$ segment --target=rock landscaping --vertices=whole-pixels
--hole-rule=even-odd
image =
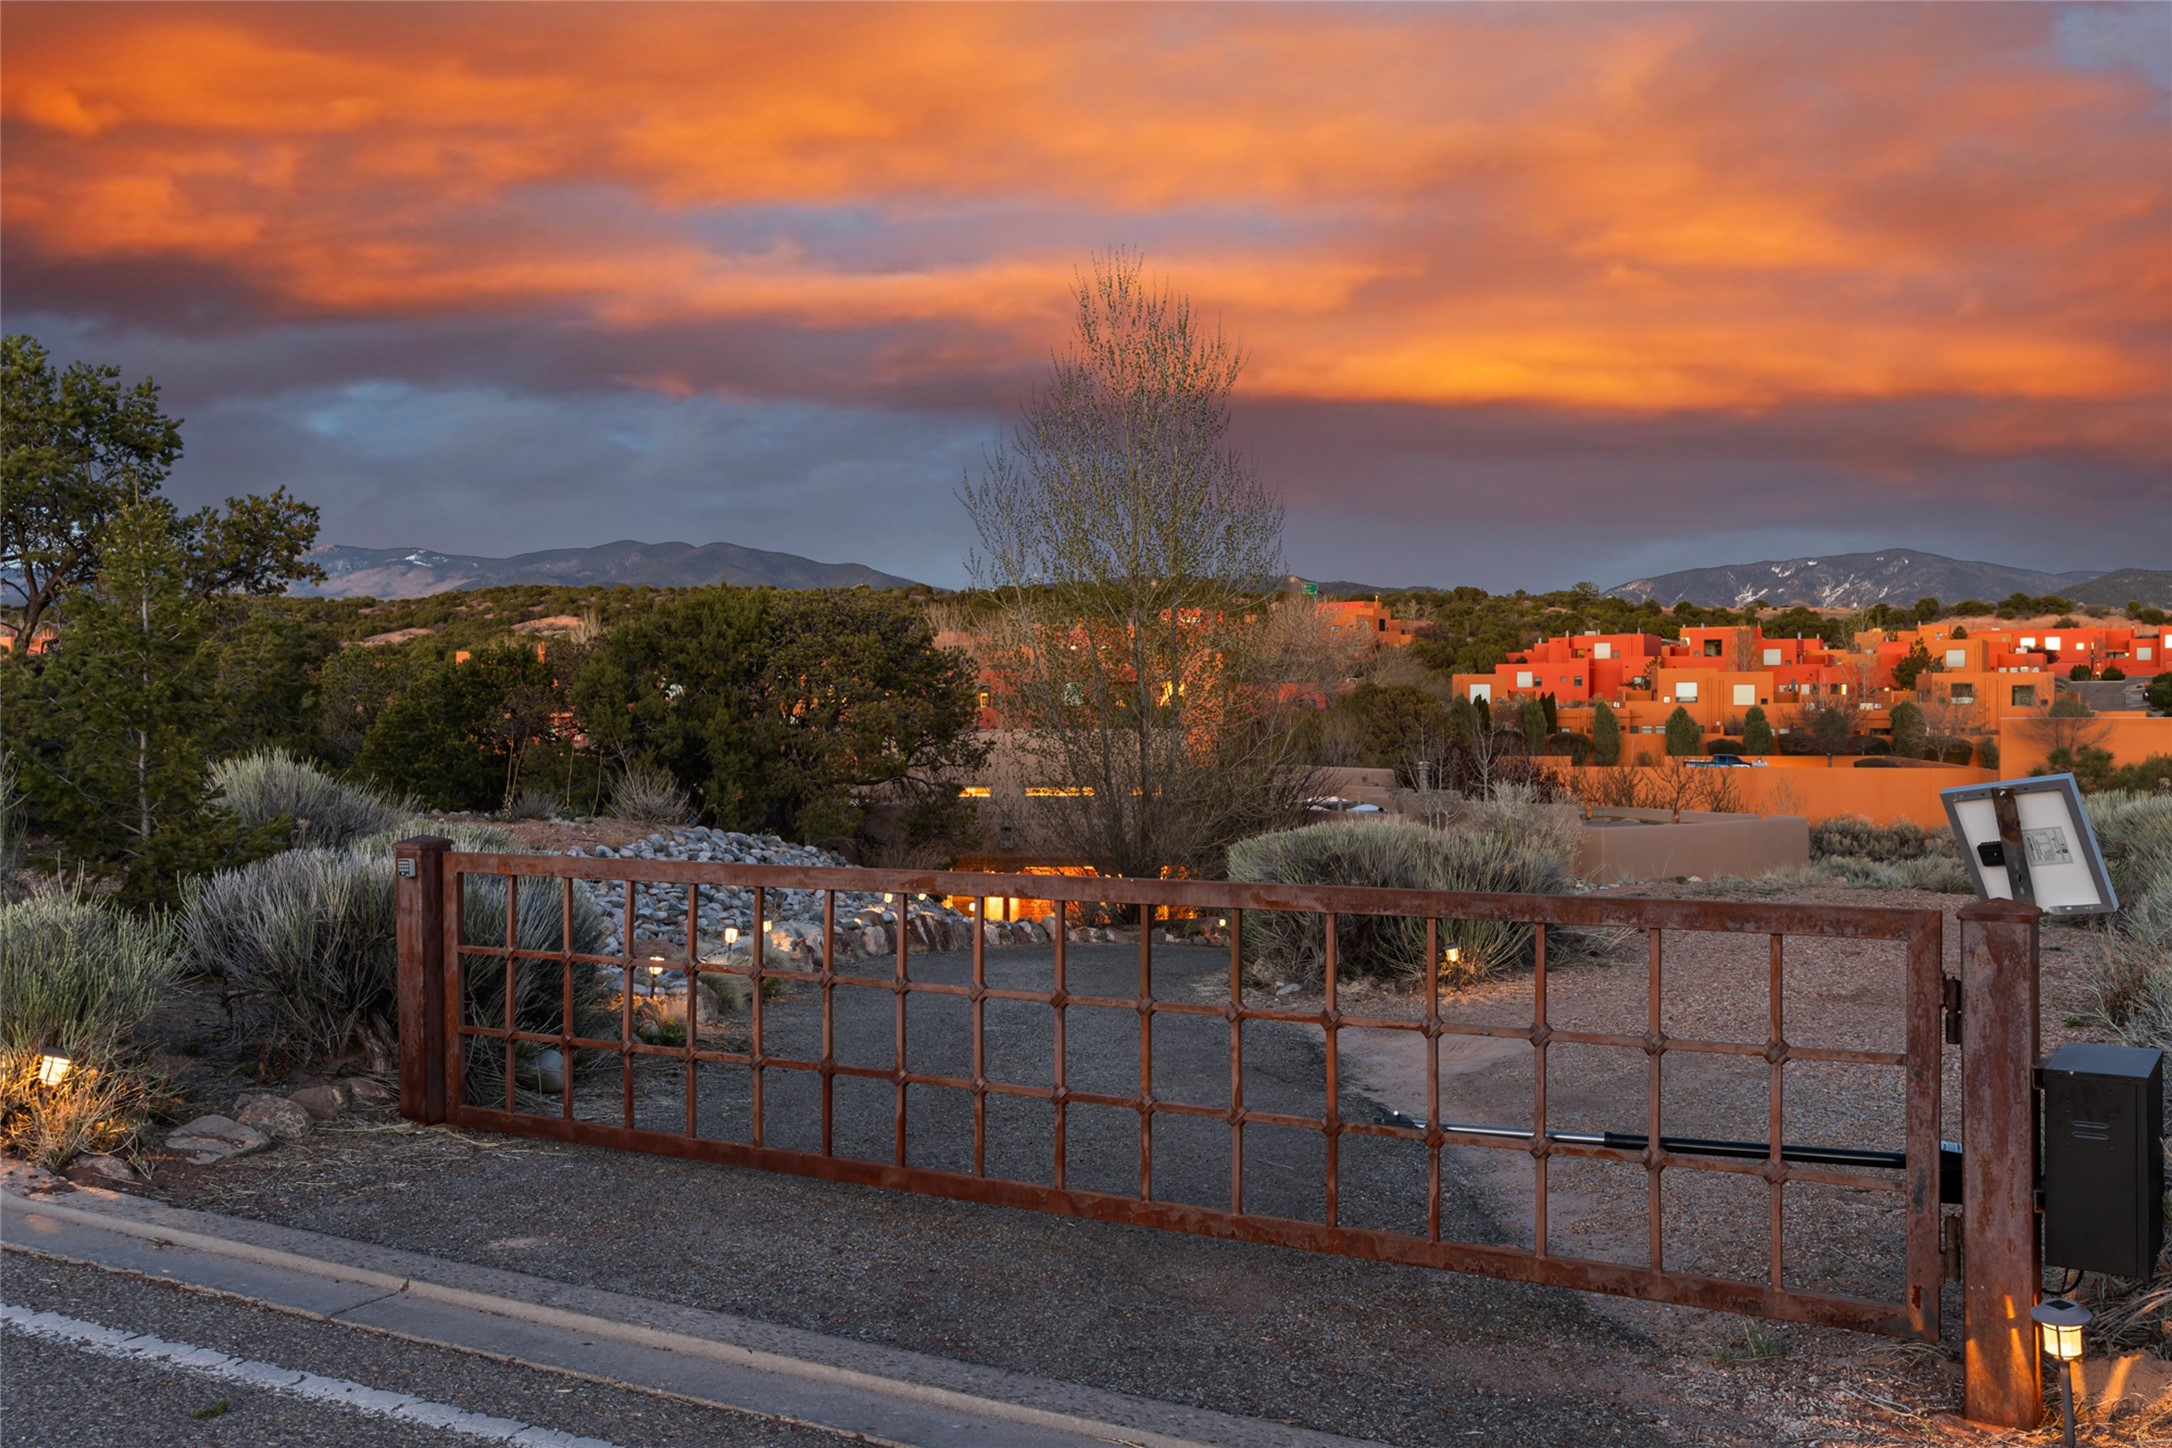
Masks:
[[[913,949],[938,953],[968,948],[974,925],[971,916],[923,895],[900,902],[876,893],[841,891],[836,893],[834,949],[837,956],[882,956],[894,952],[900,927],[908,933]],[[620,846],[573,847],[565,852],[576,857],[843,868],[849,864],[843,857],[817,847],[794,845],[776,836],[752,835],[704,827],[664,830]],[[768,890],[763,900],[765,960],[782,953],[784,968],[799,968],[822,955],[824,892],[816,890]],[[698,946],[704,958],[723,958],[725,929],[736,929],[743,949],[753,927],[753,890],[741,888],[706,888],[698,891]],[[636,891],[634,920],[637,937],[682,948],[686,945],[687,895],[683,884],[641,884]],[[1049,922],[990,920],[982,926],[988,945],[1043,944],[1049,939]],[[579,881],[576,886],[602,907],[614,922],[623,919],[625,883]],[[676,972],[669,972],[663,985],[681,985]]]

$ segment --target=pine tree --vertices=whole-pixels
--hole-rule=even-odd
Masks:
[[[1890,711],[1891,742],[1894,755],[1905,758],[1921,758],[1928,752],[1929,742],[1927,723],[1922,709],[1914,703],[1903,701],[1893,705]]]
[[[1702,751],[1702,728],[1683,706],[1677,706],[1665,723],[1665,751],[1671,756],[1695,755]]]
[[[60,841],[64,857],[113,869],[121,876],[123,899],[142,904],[165,898],[178,874],[219,862],[240,843],[231,816],[204,819],[214,711],[207,706],[212,667],[206,606],[187,592],[186,556],[164,508],[135,502],[114,513],[102,538],[102,571],[94,587],[69,596],[63,640],[37,671],[12,670],[8,704],[10,747],[23,766],[21,783],[35,810]]]
[[[1548,733],[1546,716],[1541,700],[1528,698],[1523,701],[1520,712],[1520,724],[1527,751],[1534,755],[1542,753]]]
[[[1765,756],[1774,753],[1775,736],[1763,707],[1752,705],[1744,715],[1742,741],[1742,753],[1753,756]]]
[[[1599,765],[1612,766],[1620,762],[1622,741],[1618,717],[1607,703],[1602,700],[1596,702],[1594,710],[1593,731],[1594,759]]]

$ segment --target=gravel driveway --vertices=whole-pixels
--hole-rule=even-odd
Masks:
[[[1686,1310],[626,1153],[350,1119],[267,1155],[158,1178],[176,1201],[1159,1397],[1401,1444],[1902,1442],[1957,1399],[1957,1370],[1938,1349]],[[1790,1038],[1878,1046],[1899,1042],[1899,947],[1845,942],[1790,944]],[[1790,1191],[1790,1284],[1889,1292],[1899,1220],[1880,1199],[1797,1186]],[[1762,1040],[1762,939],[1683,936],[1667,944],[1668,1031]],[[1763,1183],[1668,1172],[1671,1263],[1753,1273],[1764,1260]],[[1898,1071],[1795,1065],[1787,1077],[1787,1139],[1898,1146]],[[1644,1172],[1582,1163],[1592,1179],[1556,1169],[1552,1205],[1555,1249],[1643,1262]],[[1448,1232],[1468,1239],[1528,1243],[1530,1162],[1520,1152],[1449,1151]],[[1529,1121],[1531,1049],[1521,1042],[1443,1041],[1443,1117],[1508,1125]],[[1689,1062],[1666,1077],[1666,1130],[1763,1139],[1764,1062]],[[1645,1058],[1556,1046],[1549,1095],[1559,1124],[1643,1129]],[[1255,1022],[1246,1027],[1246,1100],[1262,1108],[1316,1115],[1321,1105],[1317,1030]],[[1553,976],[1554,1022],[1641,1029],[1645,981],[1640,940]],[[1227,1023],[1162,1018],[1154,1037],[1154,1095],[1218,1106],[1228,1101]],[[1401,1033],[1343,1031],[1345,1116],[1423,1105],[1423,1071]],[[1248,1206],[1318,1220],[1319,1139],[1255,1128],[1246,1137]],[[1227,1124],[1156,1118],[1155,1195],[1227,1204]],[[1344,1220],[1407,1229],[1424,1202],[1423,1157],[1345,1150]],[[1067,1068],[1073,1088],[1129,1094],[1137,1088],[1138,1014],[1072,1007]],[[1072,1109],[1070,1182],[1127,1191],[1137,1186],[1136,1113]],[[1042,1083],[1052,1075],[1048,1008],[990,1001],[987,1066],[991,1078]],[[916,1165],[970,1165],[971,1111],[964,1092],[913,1087],[909,1152]],[[1045,1181],[1050,1156],[1045,1103],[990,1100],[989,1171]],[[969,1003],[916,996],[908,1029],[913,1070],[970,1075]],[[838,990],[839,1058],[888,1068],[895,1000],[886,990]],[[891,1086],[839,1081],[837,1150],[889,1159]],[[1222,999],[1226,958],[1211,950],[1157,945],[1154,990],[1166,999]],[[818,1055],[819,995],[804,984],[765,1008],[766,1049]],[[811,1145],[814,1077],[774,1071],[766,1087],[771,1142]],[[1071,947],[1073,993],[1134,994],[1137,947]],[[696,1106],[704,1135],[745,1131],[744,1068],[704,1068]],[[2082,999],[2067,961],[2079,932],[2046,931],[2045,1045]],[[686,1110],[678,1063],[654,1062],[636,1084],[644,1122],[677,1130]],[[1513,977],[1456,999],[1462,1018],[1528,1023],[1530,981]],[[1046,947],[988,953],[990,984],[1045,987]],[[616,1069],[579,1080],[581,1114],[617,1119]],[[1802,891],[1791,898],[1955,908],[1955,897]],[[966,980],[965,958],[913,957],[916,979]],[[1416,1004],[1386,991],[1344,1005],[1387,1016]],[[1710,1179],[1757,1200],[1701,1194]]]

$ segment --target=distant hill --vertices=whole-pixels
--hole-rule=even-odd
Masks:
[[[1738,607],[1761,597],[1781,606],[1796,604],[1836,608],[1857,608],[1880,602],[1902,606],[1932,596],[1948,604],[1971,598],[1995,602],[2017,591],[2036,596],[2055,594],[2088,602],[2078,591],[2099,578],[2114,576],[2165,577],[2142,570],[2122,570],[2119,576],[2095,570],[2055,573],[1952,558],[1920,550],[1894,549],[1871,553],[1836,554],[1678,571],[1616,585],[1608,593],[1640,602],[1648,598],[1670,605],[1685,598],[1701,606]],[[2138,596],[2131,591],[2119,593],[2118,602]]]
[[[323,584],[298,585],[290,591],[306,596],[406,598],[457,590],[524,584],[690,587],[727,583],[797,589],[858,586],[891,588],[915,586],[913,581],[854,563],[828,564],[787,553],[758,550],[720,541],[697,547],[683,542],[646,543],[626,540],[597,546],[525,553],[508,558],[445,554],[425,549],[370,549],[335,545],[319,548],[309,556],[328,574]]]
[[[2129,601],[2139,602],[2147,606],[2172,607],[2172,570],[2129,568],[2104,574],[2060,592],[2078,603],[2121,609]]]

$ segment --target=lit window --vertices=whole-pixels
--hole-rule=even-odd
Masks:
[[[2019,649],[2024,652],[2034,652],[2038,641],[2033,637],[2024,637],[2019,642]]]
[[[2048,636],[2043,640],[2046,650],[2058,650],[2062,648],[2062,638],[2058,636]]]
[[[964,786],[959,791],[959,798],[989,798],[992,794],[990,788],[986,786]]]
[[[1024,792],[1028,798],[1065,798],[1092,797],[1094,792],[1092,787],[1029,786]]]
[[[1600,659],[1611,659],[1613,655],[1613,646],[1608,642],[1601,641],[1594,645],[1593,657]]]

